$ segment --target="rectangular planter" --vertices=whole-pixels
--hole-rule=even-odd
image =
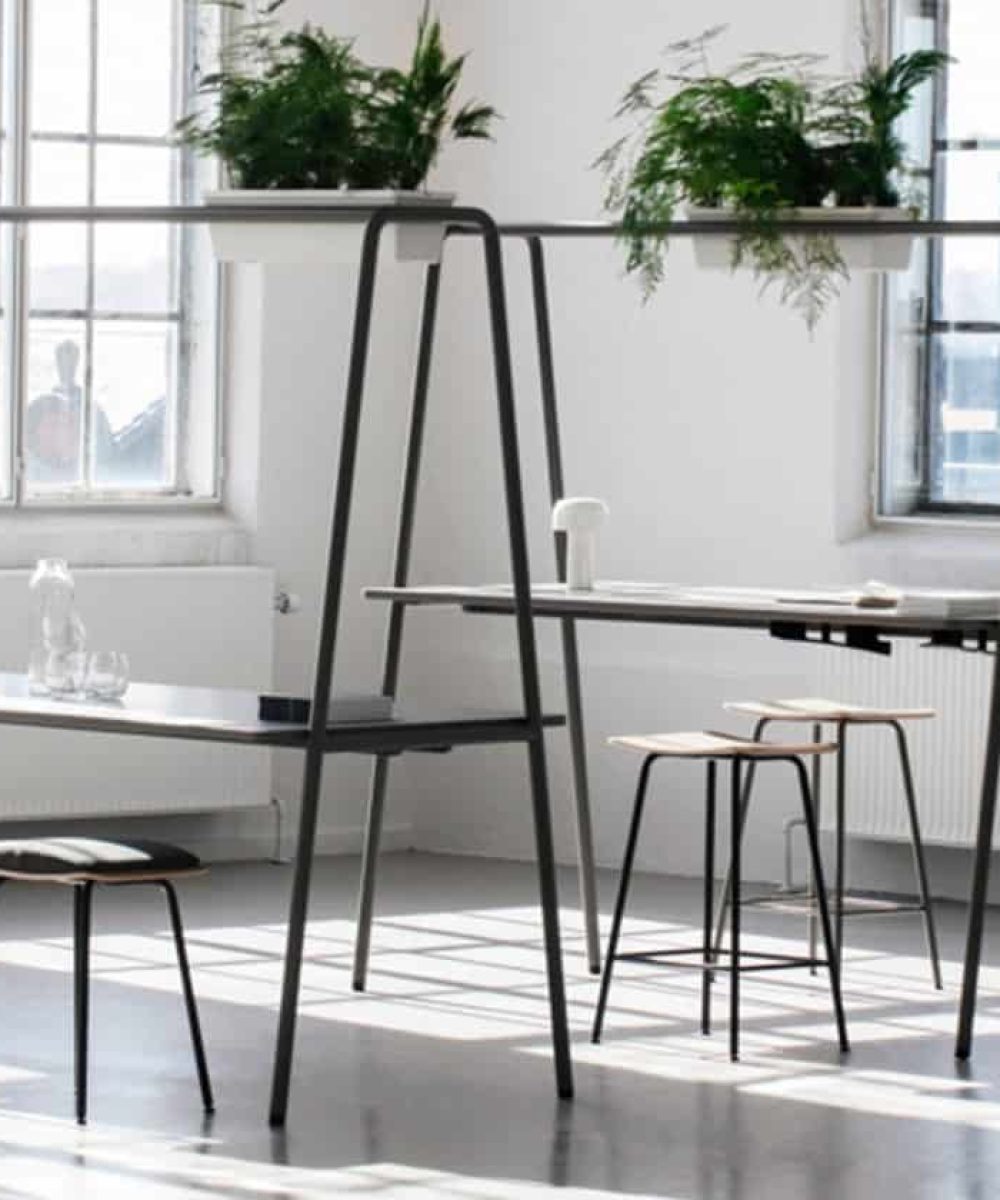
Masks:
[[[209,227],[214,250],[219,261],[269,263],[356,263],[359,257],[365,221],[365,217],[333,217],[327,222],[296,222],[293,218],[279,222],[212,222]],[[205,203],[210,206],[237,206],[266,207],[284,205],[337,208],[362,206],[366,208],[448,206],[454,204],[454,193],[326,190],[230,190],[205,193]],[[393,243],[397,261],[427,263],[440,260],[445,225],[437,222],[393,225],[385,236]]]
[[[840,237],[835,234],[838,248],[848,269],[852,271],[901,271],[909,268],[916,234],[867,235],[858,233]],[[912,209],[871,207],[849,208],[816,207],[791,210],[782,214],[782,219],[801,221],[804,227],[812,221],[837,221],[845,224],[908,220],[912,217]],[[720,236],[702,237],[696,235],[692,238],[697,265],[710,269],[730,269],[732,261],[732,239]],[[735,219],[737,215],[730,209],[688,207],[686,217],[692,224]]]

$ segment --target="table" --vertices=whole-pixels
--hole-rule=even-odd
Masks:
[[[310,722],[277,722],[258,719],[258,695],[252,691],[171,686],[134,682],[121,700],[65,699],[31,693],[26,675],[0,673],[0,724],[303,750],[314,764],[328,753],[359,753],[379,758],[411,751],[440,752],[462,746],[524,742],[533,737],[534,720],[521,712],[460,711],[441,712],[429,707],[396,706],[392,719],[313,726]],[[272,1109],[272,1124],[283,1124],[291,1071],[291,1036],[307,915],[305,901],[314,843],[314,831],[297,850],[295,867],[300,901],[291,908],[284,968],[283,1015],[274,1067],[279,1107]],[[572,1095],[562,975],[558,971],[550,999],[560,1095]],[[559,967],[558,914],[554,889],[542,893],[543,918],[557,935],[548,945],[548,965]],[[564,723],[563,717],[539,713],[537,718],[543,728]],[[539,869],[554,879],[554,863],[547,854]],[[318,802],[319,775],[313,774],[311,796]],[[291,978],[293,1001],[288,1002]]]
[[[836,594],[794,589],[783,590],[669,585],[637,582],[598,583],[593,591],[568,591],[563,584],[534,584],[530,593],[533,616],[568,621],[587,620],[756,629],[782,639],[840,645],[857,650],[888,654],[891,638],[923,638],[935,646],[989,653],[994,655],[963,975],[955,1053],[961,1060],[970,1056],[1000,769],[1000,596],[990,615],[956,616],[944,612],[929,615],[888,607],[868,607],[833,601]],[[419,587],[371,587],[364,590],[367,597],[392,602],[394,606],[457,606],[469,613],[511,615],[514,610],[512,589],[504,585],[440,585]],[[568,711],[571,724],[579,716],[572,705]]]
[[[24,674],[0,673],[0,724],[273,747],[304,749],[309,744],[309,723],[264,721],[257,718],[258,695],[247,690],[186,687],[134,682],[121,700],[64,699],[31,694]],[[523,740],[523,720],[516,714],[474,710],[442,712],[426,705],[415,709],[397,706],[392,720],[341,723],[327,726],[325,748],[328,753],[378,754],[411,751],[436,751],[463,744],[500,743]],[[564,717],[545,714],[542,719],[546,727],[564,724]]]

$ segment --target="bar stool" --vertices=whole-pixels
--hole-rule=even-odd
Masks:
[[[936,716],[935,710],[928,708],[880,708],[849,704],[823,698],[803,698],[775,701],[729,702],[725,709],[756,718],[753,737],[759,739],[771,723],[812,723],[814,741],[820,741],[825,723],[836,726],[836,748],[835,874],[833,892],[833,912],[838,968],[842,960],[843,922],[846,916],[911,912],[922,912],[934,987],[940,990],[942,986],[939,953],[927,872],[916,802],[911,762],[903,721],[928,719]],[[849,726],[872,726],[889,726],[895,734],[910,829],[910,837],[919,900],[917,904],[856,904],[845,910],[846,848],[846,733]],[[728,878],[723,888],[717,927],[717,939],[721,934],[732,887]],[[814,760],[813,794],[817,823],[819,818],[820,786],[819,760]],[[811,906],[809,918],[810,953],[815,954],[817,933],[815,908]],[[747,773],[743,809],[745,814],[753,783],[753,767]]]
[[[109,840],[79,837],[0,840],[0,884],[10,880],[68,885],[74,890],[74,998],[76,1119],[80,1125],[86,1123],[89,1001],[89,955],[92,891],[95,884],[118,886],[150,884],[162,887],[166,895],[204,1109],[206,1113],[214,1112],[214,1103],[173,879],[205,873],[205,868],[194,854],[170,844],[144,840]]]
[[[818,756],[835,751],[835,745],[816,742],[804,744],[775,744],[728,734],[703,731],[666,734],[612,737],[609,742],[645,754],[638,782],[591,1039],[596,1044],[600,1039],[615,961],[627,959],[676,966],[693,966],[702,971],[701,1028],[706,1036],[710,1031],[710,987],[715,970],[730,971],[730,1058],[736,1062],[739,1052],[739,977],[744,972],[808,966],[827,966],[841,1052],[849,1049],[830,919],[825,897],[815,821],[803,756]],[[741,843],[747,802],[740,784],[743,765],[754,766],[762,761],[791,763],[798,777],[826,952],[825,959],[742,951],[739,888],[741,873]],[[653,764],[663,758],[706,760],[707,764],[705,834],[703,939],[700,947],[619,953],[618,946],[649,778]],[[718,762],[726,760],[730,763],[730,788],[731,848],[729,869],[734,899],[730,906],[731,944],[728,950],[712,948],[716,779]],[[674,956],[699,954],[698,963],[669,962]],[[719,955],[728,954],[729,964],[720,965]]]

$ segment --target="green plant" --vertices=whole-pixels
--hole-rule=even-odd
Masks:
[[[629,87],[615,116],[629,120],[634,127],[596,160],[608,177],[606,208],[620,217],[628,271],[637,271],[647,297],[662,282],[667,238],[664,230],[682,205],[732,209],[742,226],[733,243],[733,266],[750,263],[764,287],[778,284],[782,300],[798,308],[811,330],[848,272],[832,236],[813,232],[784,238],[775,223],[793,209],[822,205],[892,205],[899,202],[894,180],[903,163],[903,147],[894,133],[894,122],[910,104],[914,90],[947,62],[946,56],[928,50],[898,57],[884,69],[870,55],[858,79],[830,82],[818,77],[816,56],[760,54],[744,57],[726,74],[711,71],[707,51],[724,27],[716,27],[667,49],[667,66],[647,73]]]
[[[819,98],[823,115],[818,125],[837,140],[825,149],[830,165],[832,187],[839,204],[893,206],[900,203],[897,181],[905,165],[905,148],[895,132],[896,121],[908,110],[917,88],[937,73],[949,60],[947,55],[934,50],[918,50],[895,58],[886,67],[869,58],[857,77],[832,86]]]
[[[360,61],[351,42],[305,24],[299,31],[276,32],[272,16],[285,0],[274,0],[261,21],[247,23],[234,33],[218,69],[200,80],[197,93],[213,102],[209,113],[192,113],[177,123],[180,140],[223,160],[235,185],[242,188],[367,188],[416,189],[423,184],[445,139],[488,138],[496,110],[487,105],[468,103],[451,113],[465,57],[449,58],[444,48],[440,21],[424,7],[409,68],[373,67]]]

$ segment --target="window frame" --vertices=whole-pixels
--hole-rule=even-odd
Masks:
[[[938,315],[944,290],[944,237],[928,238],[922,312],[913,318],[912,335],[917,344],[914,351],[918,381],[915,399],[916,420],[914,438],[907,448],[892,447],[888,430],[893,399],[890,395],[889,361],[900,349],[893,345],[889,312],[890,290],[883,279],[881,290],[879,342],[880,351],[879,390],[878,483],[874,499],[876,521],[893,523],[901,521],[958,522],[966,518],[977,523],[984,518],[1000,519],[1000,499],[996,503],[931,499],[935,491],[934,468],[944,462],[944,449],[938,449],[945,434],[938,419],[941,405],[935,402],[934,377],[935,338],[950,334],[1000,334],[1000,312],[995,321],[975,320],[948,321]],[[931,82],[931,125],[927,136],[928,161],[912,173],[926,181],[931,219],[944,219],[945,175],[939,165],[939,156],[948,153],[971,153],[1000,150],[1000,138],[949,138],[947,129],[948,69],[935,75]],[[895,512],[885,489],[888,456],[910,453],[917,464],[917,485],[906,513]],[[951,0],[922,0],[926,15],[933,23],[933,47],[948,54],[950,39]],[[893,0],[887,30],[890,46],[902,0]]]
[[[96,222],[78,222],[86,228],[86,292],[82,308],[30,309],[27,231],[30,225],[3,225],[0,261],[4,267],[3,307],[7,309],[7,334],[2,363],[9,400],[8,494],[0,494],[0,512],[190,511],[221,508],[224,471],[224,381],[225,278],[220,266],[195,251],[197,227],[184,222],[168,225],[170,295],[164,312],[142,313],[100,308],[94,303]],[[170,434],[164,445],[173,463],[172,482],[161,487],[33,486],[27,482],[24,419],[27,399],[28,329],[31,318],[81,320],[86,328],[87,364],[81,406],[81,428],[88,431],[91,423],[93,326],[99,320],[131,322],[158,321],[171,328],[178,346],[171,356],[177,379]],[[170,171],[177,204],[194,204],[200,176],[193,150],[179,146],[168,130],[163,136],[101,133],[96,128],[98,82],[98,0],[88,0],[90,33],[86,130],[82,134],[51,131],[33,132],[30,126],[32,0],[6,0],[6,17],[0,24],[0,98],[6,111],[3,133],[5,158],[10,162],[3,203],[27,206],[31,147],[35,142],[84,145],[87,153],[87,207],[95,204],[96,156],[99,146],[154,146],[175,149],[178,156]],[[202,450],[211,463],[209,485],[198,492],[191,490],[185,467],[193,421],[192,384],[188,354],[195,315],[190,282],[200,268],[212,272],[205,292],[211,316],[211,345],[206,347],[212,396],[203,403],[201,418],[209,424]],[[190,104],[189,82],[196,72],[202,48],[198,0],[172,0],[173,13],[171,126]],[[93,468],[93,449],[88,436],[82,448],[85,478]]]

